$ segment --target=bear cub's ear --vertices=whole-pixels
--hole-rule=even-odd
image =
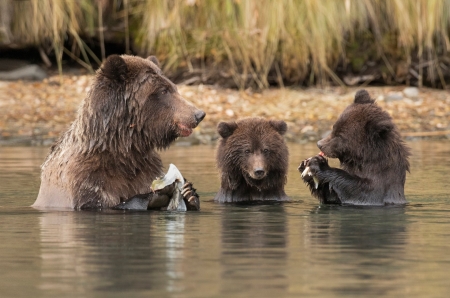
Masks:
[[[376,101],[372,99],[371,98],[369,94],[366,90],[362,89],[364,90],[359,90],[355,95],[354,103],[364,104],[369,103],[373,103]]]
[[[236,122],[232,121],[234,122],[220,122],[218,125],[217,130],[219,134],[222,138],[226,138],[232,135],[235,130],[236,130],[237,126]]]
[[[157,57],[152,55],[152,56],[147,57],[147,60],[149,60],[155,64],[158,68],[160,68],[160,64],[158,59],[157,58]]]
[[[380,137],[384,138],[387,134],[388,133],[394,129],[394,125],[391,121],[387,120],[385,120],[375,124],[376,130],[378,133]]]
[[[126,63],[124,59],[118,55],[110,55],[106,60],[102,66],[101,69],[101,73],[106,77],[111,80],[119,83],[125,81],[127,76],[128,70],[128,68]]]
[[[284,135],[287,131],[287,125],[284,121],[280,120],[270,120],[269,122],[272,126],[280,135]]]

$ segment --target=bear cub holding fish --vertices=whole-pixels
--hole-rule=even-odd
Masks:
[[[303,160],[299,167],[303,181],[308,185],[312,195],[316,197],[322,204],[378,205],[405,204],[404,188],[406,176],[406,171],[409,171],[409,161],[410,151],[403,141],[389,114],[380,108],[364,89],[356,93],[354,102],[344,110],[334,125],[331,134],[316,144],[321,151],[319,155]],[[333,168],[329,166],[326,157],[339,159],[341,168]]]

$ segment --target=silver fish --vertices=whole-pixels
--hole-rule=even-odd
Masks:
[[[315,189],[318,189],[319,182],[318,178],[314,175],[311,173],[313,172],[311,172],[309,167],[306,167],[304,171],[302,172],[301,176],[302,178],[306,176],[306,175],[311,176],[312,176],[314,183]]]
[[[173,193],[167,208],[168,211],[188,211],[182,195],[182,191],[185,181],[183,177],[180,172],[174,164],[170,164],[168,171],[164,177],[155,179],[152,183],[151,187],[153,191],[160,190],[169,185],[174,184],[174,188]]]

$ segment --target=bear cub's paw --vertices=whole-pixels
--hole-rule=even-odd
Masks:
[[[309,171],[315,176],[320,172],[327,170],[329,167],[327,159],[323,156],[322,155],[319,155],[312,157],[309,159],[308,160]]]
[[[298,169],[304,182],[310,185],[310,187],[314,187],[314,189],[318,189],[319,183],[318,173],[323,171],[329,168],[328,162],[326,158],[322,155],[316,155],[318,156],[311,157],[302,161]]]
[[[309,161],[312,157],[309,158],[304,160],[300,163],[300,164],[298,168],[298,171],[301,173],[303,173],[308,166]]]
[[[185,178],[185,183],[183,186],[182,192],[181,193],[186,204],[187,209],[190,210],[200,210],[200,203],[199,196],[197,193],[195,188],[193,188],[193,184],[187,180]]]
[[[312,176],[310,175],[306,175],[305,171],[307,172],[311,172],[311,174],[316,174],[321,171],[323,171],[329,168],[328,161],[323,155],[317,155],[304,160],[299,164],[298,170],[301,174],[302,172],[302,177]]]

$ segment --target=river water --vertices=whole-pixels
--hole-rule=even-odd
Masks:
[[[49,148],[23,147],[0,147],[0,297],[283,297],[447,297],[450,292],[450,142],[415,141],[407,144],[412,148],[411,173],[407,175],[406,194],[409,204],[401,207],[359,207],[319,206],[302,182],[296,168],[301,160],[319,152],[314,144],[302,145],[290,144],[290,167],[286,192],[293,202],[281,204],[249,205],[222,205],[212,201],[219,184],[212,146],[173,147],[161,153],[165,166],[174,163],[189,180],[193,181],[201,196],[201,211],[182,213],[156,212],[112,212],[38,211],[29,207],[35,200],[39,187],[39,168]]]

